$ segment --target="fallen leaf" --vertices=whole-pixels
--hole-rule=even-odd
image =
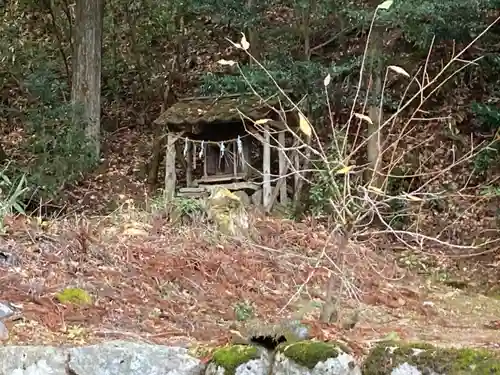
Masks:
[[[342,168],[335,173],[337,174],[346,174],[354,167],[352,166],[346,166]]]
[[[209,356],[202,357],[200,360],[203,364],[207,364],[211,361],[213,356],[211,355],[207,355]]]
[[[326,87],[330,84],[331,80],[331,75],[329,74],[325,77],[324,82],[324,86]]]
[[[399,74],[403,75],[409,78],[410,77],[409,73],[408,73],[402,68],[398,66],[392,65],[391,64],[388,68]]]
[[[424,201],[422,199],[417,197],[410,194],[404,194],[404,197],[411,201],[418,202]]]
[[[493,320],[484,324],[484,327],[490,329],[499,330],[500,328],[500,321],[498,320]]]
[[[312,128],[309,122],[305,116],[300,112],[299,113],[299,127],[302,132],[307,136],[310,137],[312,133]]]
[[[380,194],[384,194],[384,193],[380,188],[372,186],[368,186],[368,188],[367,189]]]
[[[124,232],[124,234],[131,236],[146,236],[149,234],[145,230],[131,227],[132,228],[127,228]]]
[[[246,38],[244,33],[240,33],[242,34],[242,38],[240,42],[241,48],[244,50],[248,50],[250,46],[250,45]]]
[[[260,125],[268,123],[268,122],[272,120],[270,119],[258,119],[260,120],[256,120],[255,123],[256,125]]]
[[[370,124],[373,124],[373,122],[370,118],[370,117],[367,116],[362,114],[356,113],[354,113],[354,116],[357,117],[357,118],[367,122]]]
[[[220,59],[222,60],[218,60],[217,63],[221,65],[232,66],[236,64],[236,62],[232,60],[228,60]]]
[[[382,9],[386,10],[390,8],[392,6],[393,2],[393,0],[387,0],[377,6],[378,9]]]

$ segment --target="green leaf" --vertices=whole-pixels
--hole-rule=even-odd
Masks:
[[[13,208],[20,214],[24,214],[25,212],[23,208],[18,202],[16,202],[13,204]]]

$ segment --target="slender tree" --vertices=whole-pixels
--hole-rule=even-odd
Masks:
[[[98,158],[100,149],[101,75],[101,54],[103,26],[104,0],[77,0],[75,14],[75,28],[73,58],[72,65],[73,69],[72,80],[72,101],[77,107],[82,109],[83,123],[85,127],[87,136]]]

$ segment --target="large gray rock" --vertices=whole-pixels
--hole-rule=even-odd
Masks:
[[[0,348],[0,375],[67,375],[66,370],[67,355],[64,349],[47,346],[6,346]]]
[[[197,359],[190,356],[185,348],[172,347],[144,344],[122,341],[113,341],[111,342],[83,347],[65,349],[60,348],[37,346],[9,346],[0,348],[0,375],[145,375],[201,375],[204,371],[204,365]]]
[[[79,348],[74,348],[69,350],[69,354],[70,358],[68,368],[78,375],[120,375],[131,374],[168,375],[198,375],[202,373],[204,367],[199,360],[190,356],[186,348],[160,346],[120,341],[115,341],[107,343]]]
[[[4,302],[0,302],[0,319],[6,319],[12,316],[15,312],[12,306],[8,303]]]

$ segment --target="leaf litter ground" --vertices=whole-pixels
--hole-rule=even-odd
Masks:
[[[201,228],[170,228],[159,220],[143,226],[119,224],[108,218],[88,220],[75,219],[53,222],[52,227],[44,231],[23,219],[11,220],[9,236],[4,239],[0,249],[13,252],[20,258],[18,268],[0,268],[0,299],[22,305],[22,319],[8,321],[12,342],[35,343],[85,343],[118,337],[164,343],[192,341],[218,343],[228,340],[227,327],[234,318],[233,305],[244,300],[253,304],[256,313],[266,319],[279,319],[293,312],[297,308],[293,305],[280,315],[280,308],[285,305],[309,274],[318,255],[323,248],[327,234],[314,227],[269,220],[258,222],[260,236],[256,244],[244,244],[232,241],[219,242]],[[363,311],[360,322],[353,331],[343,332],[335,326],[315,325],[318,337],[333,338],[342,337],[354,346],[363,347],[395,330],[403,338],[425,339],[438,342],[486,345],[499,339],[498,331],[482,328],[485,321],[498,319],[500,308],[497,300],[424,283],[419,278],[406,276],[395,267],[383,267],[394,263],[390,254],[370,251],[361,247],[346,255],[345,267],[357,276],[356,283],[361,290]],[[149,156],[147,147],[138,151],[136,135],[125,129],[114,135],[121,140],[110,145],[114,148],[103,165],[103,170],[69,193],[70,199],[81,208],[94,212],[109,210],[131,197],[144,198],[143,182],[135,176]],[[69,286],[80,286],[92,293],[95,299],[92,307],[83,307],[60,305],[52,298],[55,292]],[[322,299],[321,287],[331,265],[326,262],[310,281],[301,299]],[[231,50],[219,56],[212,51],[196,50],[197,64],[206,70],[203,60],[232,59]],[[335,261],[342,258],[333,245],[328,253]],[[289,24],[286,12],[270,16]],[[305,318],[314,322],[318,311],[311,311]],[[216,51],[221,43],[215,43]]]
[[[0,301],[8,301],[22,307],[20,316],[6,322],[10,332],[10,343],[62,343],[81,344],[119,338],[178,345],[200,344],[215,345],[227,342],[230,338],[229,328],[236,318],[234,309],[237,304],[250,305],[258,318],[273,321],[281,320],[299,310],[303,301],[323,301],[323,284],[329,272],[335,270],[331,263],[323,262],[302,292],[299,299],[281,311],[309,276],[319,255],[329,240],[327,230],[312,222],[300,224],[274,219],[256,219],[257,238],[251,243],[217,239],[206,227],[171,227],[160,218],[137,218],[137,210],[125,213],[121,210],[130,203],[144,201],[148,194],[144,182],[144,167],[151,156],[152,132],[138,132],[124,128],[107,136],[104,162],[100,168],[71,189],[64,190],[68,196],[67,218],[53,221],[50,228],[41,229],[34,221],[26,222],[23,218],[9,219],[10,233],[2,239],[0,250],[10,251],[19,257],[20,265],[16,268],[0,268]],[[361,354],[375,342],[394,332],[403,339],[418,339],[449,345],[472,345],[494,347],[500,338],[496,325],[485,328],[486,323],[499,321],[500,301],[430,283],[397,267],[393,252],[383,244],[374,249],[358,246],[341,255],[334,244],[330,244],[326,253],[354,277],[354,283],[359,290],[362,309],[360,321],[353,330],[344,330],[335,324],[318,324],[318,308],[309,309],[304,319],[313,326],[313,334],[320,339],[341,339]],[[56,292],[71,286],[81,287],[92,294],[95,303],[89,307],[61,305],[53,297]],[[343,310],[348,316],[357,303],[344,295]],[[118,214],[88,219],[91,213],[105,213],[118,208]],[[70,210],[75,207],[88,218],[71,217]]]
[[[20,314],[6,323],[10,333],[9,343],[50,344],[84,344],[113,339],[130,339],[156,343],[182,345],[220,345],[230,341],[230,326],[236,319],[235,306],[243,303],[251,307],[255,316],[264,321],[280,321],[303,307],[295,301],[282,311],[305,281],[310,280],[300,294],[300,301],[323,301],[323,286],[329,273],[336,270],[331,263],[324,261],[315,269],[318,257],[324,249],[334,264],[340,265],[358,292],[361,309],[360,321],[353,330],[342,329],[338,324],[318,324],[319,310],[315,307],[308,309],[303,319],[311,324],[313,334],[320,339],[341,339],[360,355],[376,341],[395,333],[402,339],[423,340],[445,344],[460,344],[494,347],[500,340],[500,331],[483,327],[486,322],[497,320],[500,313],[500,301],[427,282],[399,268],[390,254],[355,244],[341,253],[326,229],[315,223],[295,223],[287,220],[253,217],[256,234],[251,242],[219,238],[206,227],[193,225],[180,227],[169,225],[160,217],[140,215],[131,209],[115,215],[90,219],[78,218],[55,220],[42,229],[34,220],[17,217],[8,218],[9,233],[1,241],[1,250],[14,255],[17,260],[12,266],[3,265],[0,269],[0,300],[12,303],[20,308]],[[59,304],[54,297],[55,293],[68,287],[81,287],[92,295],[93,303],[89,306]],[[358,303],[344,295],[341,313],[351,311]]]
[[[300,224],[276,219],[255,219],[258,235],[251,244],[219,239],[205,227],[171,227],[159,217],[142,217],[137,210],[123,211],[131,203],[144,201],[148,194],[145,188],[143,171],[150,154],[153,134],[124,128],[107,136],[103,166],[71,189],[66,189],[69,204],[65,219],[53,220],[49,228],[41,228],[35,220],[8,218],[9,233],[0,240],[0,250],[15,254],[19,260],[19,267],[0,267],[0,299],[21,306],[21,314],[6,322],[10,333],[9,343],[69,344],[76,345],[114,339],[128,339],[175,345],[220,345],[230,340],[230,327],[236,318],[234,309],[237,304],[249,305],[260,320],[278,321],[301,309],[303,301],[323,301],[323,284],[329,272],[335,270],[331,263],[323,262],[297,300],[281,311],[311,273],[319,255],[329,240],[329,232],[312,222]],[[325,252],[345,271],[352,274],[361,299],[361,321],[350,331],[335,325],[318,324],[319,308],[310,308],[304,318],[313,328],[313,333],[317,338],[342,340],[361,355],[376,341],[394,332],[401,338],[453,345],[472,345],[494,347],[500,340],[499,325],[485,327],[486,323],[499,321],[500,301],[434,284],[397,267],[391,248],[381,243],[374,249],[358,246],[341,255],[333,242]],[[53,298],[56,292],[71,286],[81,287],[93,295],[95,302],[89,307],[62,305]],[[357,303],[344,295],[343,310],[348,317]],[[107,213],[118,207],[118,213],[89,219],[92,213]],[[70,214],[75,206],[85,217]]]

